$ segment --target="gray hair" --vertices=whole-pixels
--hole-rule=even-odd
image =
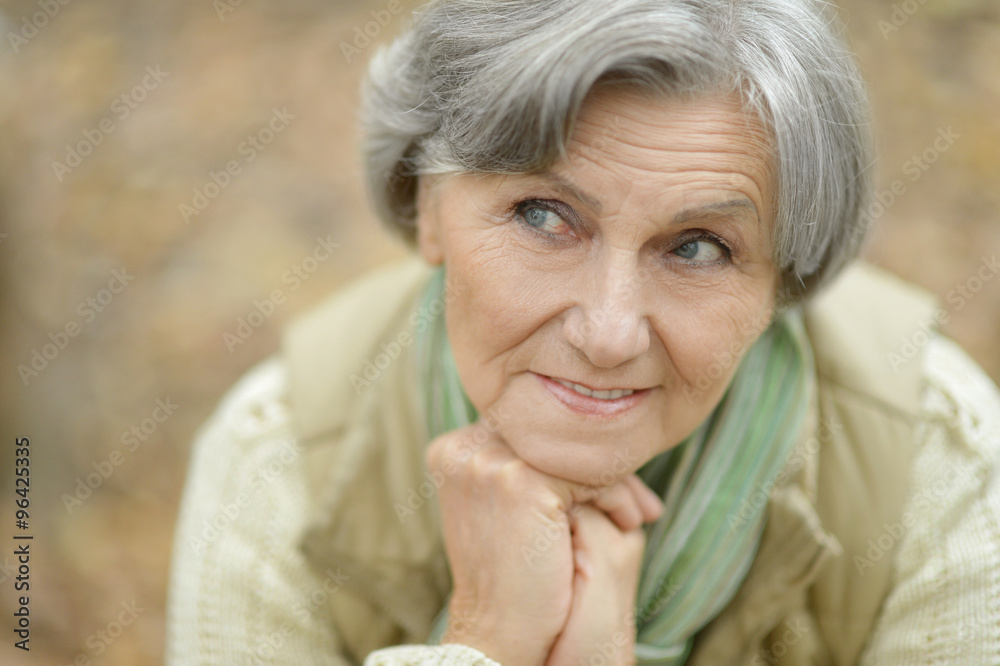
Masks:
[[[816,0],[434,0],[419,12],[409,30],[372,59],[363,95],[364,155],[368,185],[377,214],[412,242],[415,236],[417,178],[422,174],[454,172],[529,173],[549,168],[562,157],[584,98],[598,83],[613,81],[681,97],[738,90],[747,109],[757,114],[771,134],[776,153],[777,202],[774,237],[775,261],[784,278],[783,297],[794,301],[812,293],[855,257],[868,226],[861,213],[870,193],[871,144],[868,98],[852,57],[833,28],[832,8]]]

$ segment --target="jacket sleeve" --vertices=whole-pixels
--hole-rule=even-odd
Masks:
[[[927,345],[924,375],[927,381],[922,422],[910,495],[900,523],[886,526],[886,538],[899,539],[894,582],[860,663],[865,666],[884,666],[929,664],[958,666],[996,663],[1000,652],[1000,435],[1000,391],[984,373],[953,341],[935,336]]]
[[[296,441],[286,403],[286,369],[279,359],[266,361],[237,383],[196,437],[175,533],[168,597],[167,663],[176,666],[241,664],[350,666],[361,662],[373,666],[473,665],[494,666],[483,654],[464,646],[409,646],[374,651],[369,655],[352,655],[346,648],[342,632],[366,632],[365,644],[394,645],[394,637],[377,628],[387,624],[372,621],[375,610],[342,587],[346,577],[338,569],[318,572],[309,566],[297,545],[308,516],[306,461],[302,446]]]

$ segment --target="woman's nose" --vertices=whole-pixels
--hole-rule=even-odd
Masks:
[[[605,368],[616,367],[640,356],[650,348],[649,322],[644,310],[642,281],[633,256],[619,251],[588,279],[576,306],[569,311],[564,324],[564,334],[568,342],[581,350],[595,366]]]

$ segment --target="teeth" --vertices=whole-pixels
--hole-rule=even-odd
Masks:
[[[559,383],[583,395],[603,400],[612,400],[631,395],[636,391],[633,390],[622,389],[594,391],[586,387],[559,379],[554,379]]]

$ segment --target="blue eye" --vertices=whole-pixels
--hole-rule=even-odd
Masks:
[[[549,235],[563,235],[571,232],[571,227],[557,214],[551,210],[540,206],[527,204],[520,207],[519,216],[524,222],[528,226]]]
[[[540,208],[528,208],[523,215],[525,220],[529,225],[540,229],[544,227],[548,217],[555,215],[549,211],[544,210]]]
[[[725,251],[715,242],[704,240],[694,240],[686,243],[675,250],[675,254],[683,259],[695,263],[713,263],[717,262],[725,256]]]

